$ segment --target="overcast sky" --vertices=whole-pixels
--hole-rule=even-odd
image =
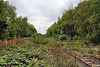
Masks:
[[[68,9],[71,3],[72,5],[73,3],[73,7],[77,6],[80,1],[81,0],[6,0],[9,1],[10,4],[15,6],[17,8],[16,12],[18,17],[19,16],[28,17],[28,21],[29,23],[34,25],[38,32],[39,33],[45,34],[46,33],[48,28],[56,21],[58,20],[58,17],[61,17],[64,11],[64,10],[68,10]]]

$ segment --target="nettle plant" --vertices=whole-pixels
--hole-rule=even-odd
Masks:
[[[46,66],[50,66],[49,63],[50,65],[50,61],[49,61],[44,58],[42,58],[41,53],[42,51],[39,49],[35,49],[31,50],[33,49],[27,49],[25,46],[24,48],[18,45],[14,45],[8,48],[4,51],[3,50],[0,54],[0,66],[9,66],[13,67],[11,66],[25,67],[37,67]]]

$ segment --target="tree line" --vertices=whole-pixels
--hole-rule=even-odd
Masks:
[[[0,40],[2,40],[12,38],[25,37],[29,37],[33,35],[31,34],[37,33],[37,31],[33,25],[28,23],[28,18],[26,17],[21,17],[23,16],[17,17],[16,8],[14,6],[10,5],[8,1],[6,1],[0,0]]]
[[[63,12],[63,16],[60,18],[58,18],[58,21],[53,24],[50,28],[48,28],[46,36],[51,37],[49,36],[56,37],[57,37],[61,35],[66,35],[67,37],[71,37],[72,41],[74,39],[79,40],[80,40],[80,39],[85,41],[89,43],[100,43],[100,0],[84,0],[83,2],[79,3],[77,7],[73,8],[71,8],[64,13]]]

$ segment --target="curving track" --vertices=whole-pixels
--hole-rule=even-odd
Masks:
[[[79,66],[80,67],[100,67],[100,58],[89,54],[87,54],[84,56],[78,56],[80,55],[74,52],[70,52],[66,51],[67,55],[68,53],[69,55],[74,57],[76,61],[76,62]],[[85,53],[81,53],[81,55],[83,54]]]

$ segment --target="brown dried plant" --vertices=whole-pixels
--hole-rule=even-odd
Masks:
[[[24,45],[24,39],[12,39],[10,40],[4,41],[0,41],[0,48],[3,49],[8,47],[9,46],[15,45],[18,44]]]

